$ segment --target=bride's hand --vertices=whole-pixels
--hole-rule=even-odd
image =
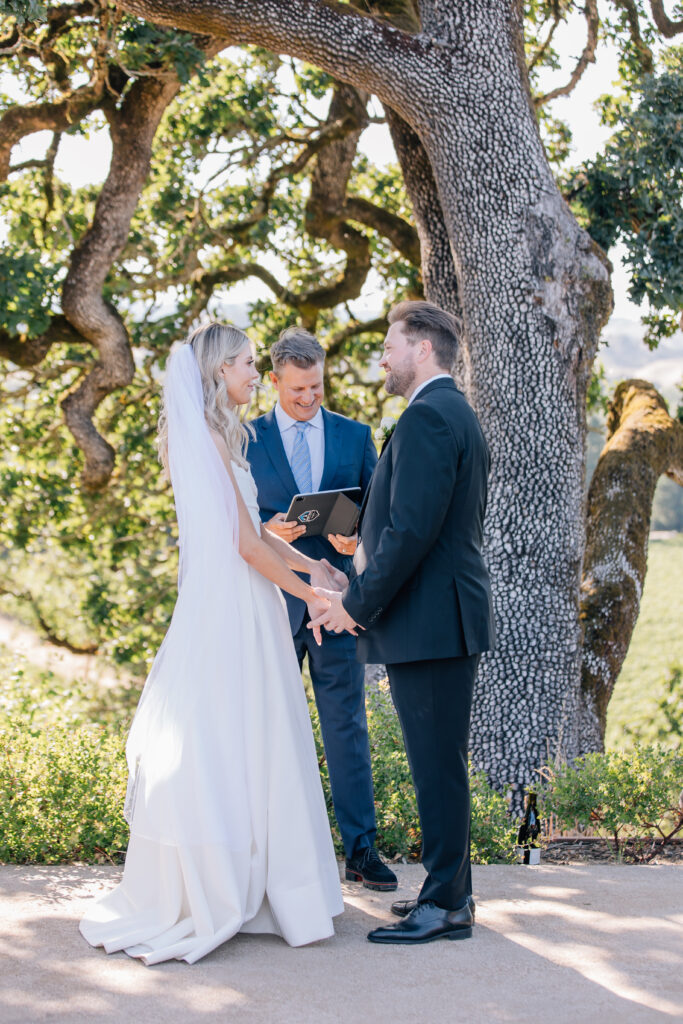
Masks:
[[[330,606],[329,600],[316,594],[308,600],[307,605],[309,616],[312,621],[318,619],[326,613]],[[312,631],[316,642],[319,647],[322,643],[322,635],[320,626],[315,626]]]
[[[316,564],[310,574],[310,583],[312,587],[323,590],[340,591],[344,590],[348,584],[348,580],[344,573],[340,572],[325,559],[321,559]]]

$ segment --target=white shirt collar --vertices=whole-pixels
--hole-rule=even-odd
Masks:
[[[281,433],[296,426],[299,421],[296,420],[286,413],[278,401],[275,406],[275,415],[277,423]],[[310,426],[324,431],[324,424],[322,410],[322,406],[310,421],[307,421]]]
[[[424,388],[425,388],[434,381],[439,379],[446,378],[452,379],[451,375],[444,372],[435,375],[420,384],[411,395],[408,401],[409,406]]]

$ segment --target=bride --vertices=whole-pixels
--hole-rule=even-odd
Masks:
[[[143,690],[126,745],[129,783],[125,812],[132,832],[121,883],[91,903],[79,927],[88,942],[109,952],[124,950],[148,965],[174,958],[193,963],[238,932],[277,933],[294,947],[333,935],[332,917],[343,911],[338,871],[325,808],[307,705],[280,587],[308,602],[312,620],[328,605],[292,570],[310,575],[312,584],[335,589],[324,565],[306,557],[260,527],[256,488],[245,458],[248,435],[235,410],[249,401],[259,377],[247,335],[233,327],[212,323],[200,328],[170,356],[164,390],[164,409],[160,423],[160,456],[170,471],[180,534],[179,593],[172,620]]]

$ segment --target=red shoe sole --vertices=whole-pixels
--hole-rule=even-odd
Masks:
[[[348,869],[346,869],[345,877],[347,881],[359,882],[363,884],[363,886],[371,890],[378,891],[394,891],[398,888],[398,883],[378,883],[366,881],[360,873],[354,872]]]

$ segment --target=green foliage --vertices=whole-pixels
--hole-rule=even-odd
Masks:
[[[606,372],[603,363],[595,363],[592,371],[587,394],[587,410],[589,414],[594,413],[602,414],[604,416],[607,414],[609,402],[609,394],[607,388]]]
[[[36,251],[11,250],[1,247],[0,252],[0,327],[12,334],[24,333],[28,338],[34,338],[46,330],[51,320],[51,308],[56,296],[56,285],[54,269],[47,265]]]
[[[680,665],[674,665],[661,686],[659,694],[648,694],[648,706],[640,722],[627,723],[624,728],[625,736],[635,742],[654,742],[673,749],[679,749],[683,742],[683,670]]]
[[[41,0],[0,0],[0,15],[9,16],[15,18],[18,24],[22,25],[27,22],[34,22],[43,21],[47,16],[47,4]]]
[[[667,716],[669,682],[674,674],[674,665],[683,663],[683,635],[680,626],[683,603],[683,535],[650,541],[647,570],[639,614],[630,645],[607,712],[606,745],[607,750],[631,748],[636,738],[647,743],[663,741],[668,746],[680,742],[675,735],[668,735]],[[683,691],[678,687],[678,699],[683,700]]]
[[[556,815],[561,826],[569,829],[577,825],[590,827],[612,842],[616,856],[623,858],[626,839],[636,840],[634,856],[639,860],[648,860],[656,851],[656,842],[669,841],[683,826],[683,816],[678,803],[683,783],[683,752],[665,750],[658,746],[638,747],[629,752],[613,751],[605,754],[593,753],[580,758],[573,764],[543,770],[546,786],[543,798],[545,811]]]
[[[76,859],[84,861],[120,858],[127,845],[128,831],[122,812],[127,776],[121,736],[87,726],[73,729],[55,727],[36,736],[16,728],[0,733],[0,861],[57,863]]]
[[[134,689],[107,689],[97,685],[73,684],[14,662],[10,655],[0,653],[0,677],[4,681],[0,697],[0,861],[16,862],[120,859],[127,845],[127,827],[121,815],[126,785],[123,726],[129,722],[137,694]],[[421,841],[416,801],[398,722],[385,683],[368,694],[368,715],[378,823],[378,844],[387,856],[420,857]],[[472,773],[472,857],[480,864],[514,859],[514,834],[503,798],[493,791],[482,773]],[[316,706],[311,700],[310,707],[326,803],[337,851],[343,852],[333,812],[329,781]]]
[[[123,20],[118,39],[119,51],[118,56],[127,72],[135,74],[141,71],[156,71],[166,68],[173,68],[181,82],[187,83],[191,77],[201,66],[204,60],[204,54],[195,43],[194,37],[188,33],[169,30],[132,17],[128,17]]]
[[[650,310],[643,318],[647,328],[646,340],[653,348],[661,338],[671,336],[677,327],[677,316],[683,309],[683,115],[683,48],[670,48],[663,59],[665,64],[659,74],[646,75],[632,93],[617,97],[609,95],[601,99],[602,120],[616,130],[611,140],[597,156],[569,175],[567,189],[578,215],[596,241],[607,251],[620,238],[628,251],[625,261],[630,273],[629,295],[638,306],[646,300]]]

